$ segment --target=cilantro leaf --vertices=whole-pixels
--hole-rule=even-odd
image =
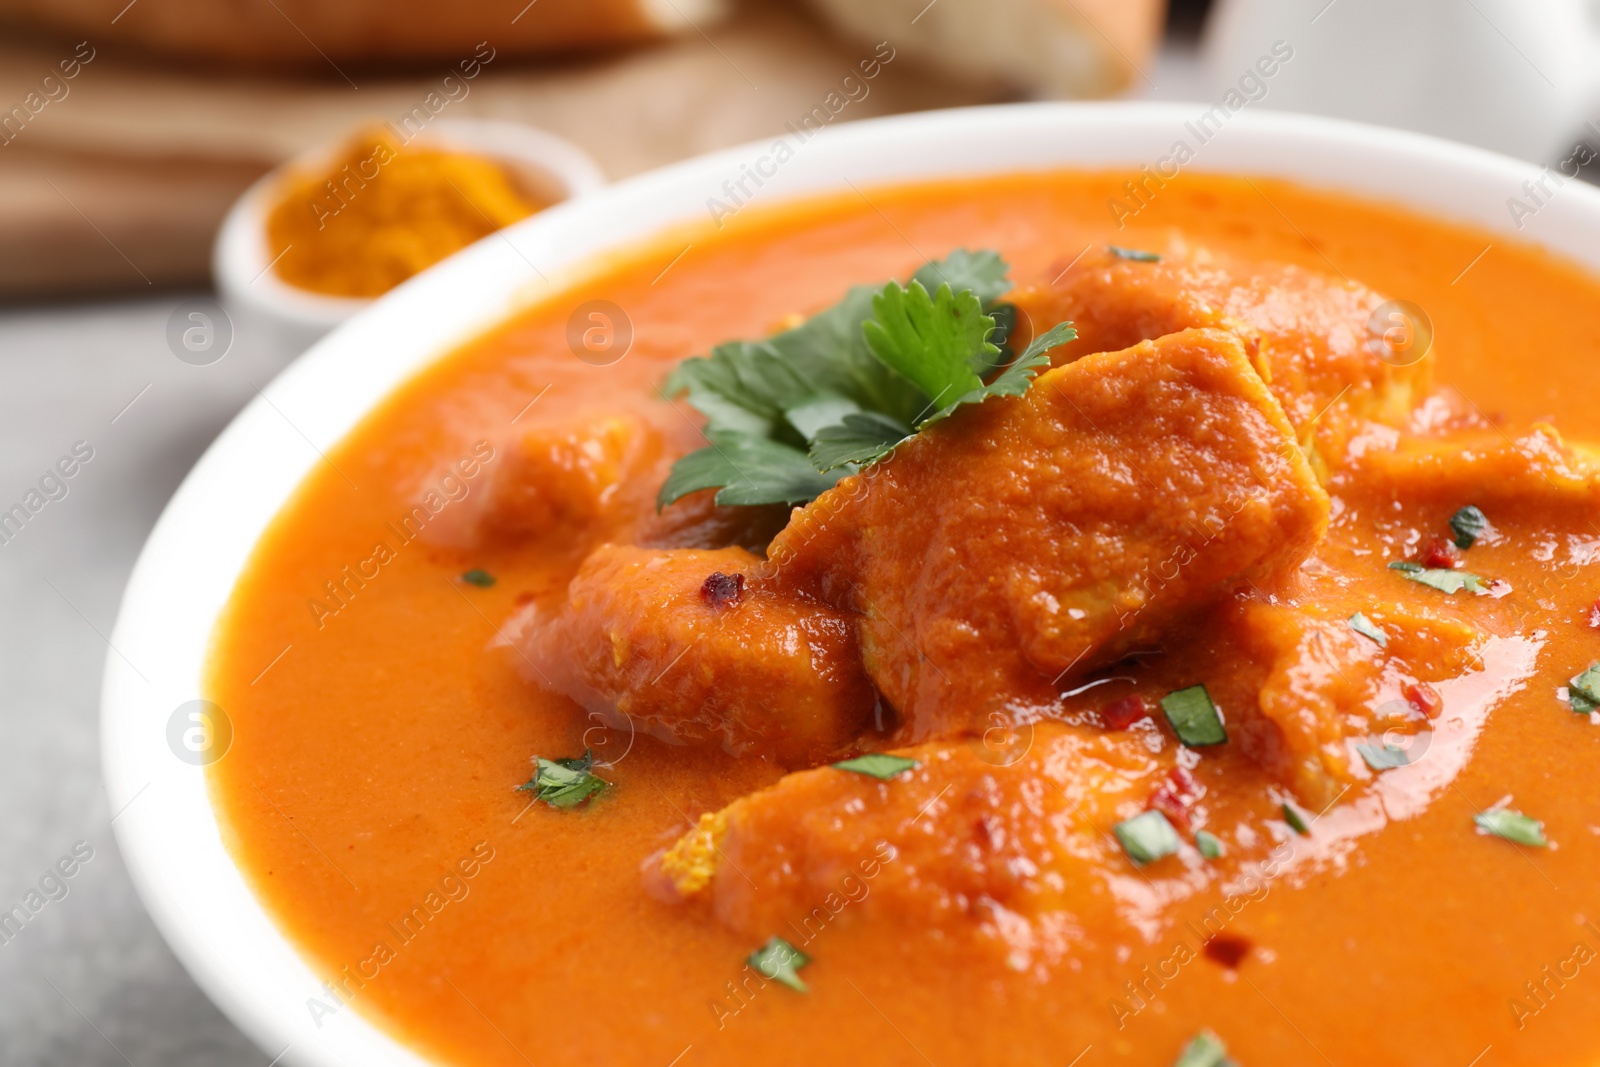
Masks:
[[[1373,623],[1362,612],[1357,612],[1347,619],[1350,629],[1374,642],[1379,648],[1386,648],[1388,639],[1384,631]]]
[[[868,753],[851,759],[831,764],[833,768],[887,781],[919,765],[917,760],[885,753]]]
[[[535,756],[536,771],[533,778],[516,790],[532,792],[536,801],[543,801],[556,809],[569,809],[579,805],[607,789],[612,784],[592,773],[592,752],[586,749],[583,757],[551,760]]]
[[[1177,852],[1180,844],[1177,832],[1163,813],[1156,810],[1148,810],[1134,817],[1115,824],[1113,830],[1125,853],[1137,864],[1142,866]]]
[[[1454,542],[1457,548],[1468,549],[1487,531],[1489,525],[1485,513],[1475,505],[1467,505],[1455,512],[1449,520],[1454,536]]]
[[[1286,823],[1298,834],[1302,836],[1309,836],[1310,832],[1309,826],[1299,811],[1291,803],[1285,802],[1281,805],[1282,814]]]
[[[883,457],[912,432],[889,417],[873,412],[855,412],[843,416],[840,424],[825,427],[818,432],[809,452],[809,458],[820,471],[828,472],[846,464],[864,465]]]
[[[1195,842],[1198,850],[1205,859],[1216,859],[1224,855],[1224,847],[1220,839],[1208,831],[1200,830],[1195,833]]]
[[[1224,1067],[1228,1062],[1226,1048],[1219,1038],[1209,1030],[1202,1030],[1191,1039],[1181,1052],[1173,1067]]]
[[[809,988],[797,973],[798,969],[807,966],[811,959],[781,937],[774,936],[747,958],[747,963],[765,978],[779,982],[800,993],[809,993]]]
[[[663,507],[694,491],[721,486],[714,501],[722,505],[795,504],[807,502],[833,485],[840,476],[820,473],[800,449],[766,438],[726,431],[706,434],[711,444],[676,461],[658,495],[658,507]]]
[[[1543,832],[1543,823],[1519,812],[1505,808],[1498,808],[1474,815],[1474,822],[1482,833],[1495,836],[1530,847],[1546,847],[1548,842]]]
[[[1189,748],[1226,743],[1228,737],[1220,715],[1204,685],[1200,684],[1170,693],[1159,702],[1170,724],[1181,742]]]
[[[1387,567],[1399,572],[1406,578],[1448,594],[1453,594],[1464,589],[1468,592],[1477,593],[1487,592],[1483,579],[1472,573],[1445,568],[1426,568],[1413,562],[1392,562]]]
[[[1133,249],[1112,245],[1106,245],[1107,251],[1118,258],[1139,262],[1159,262],[1162,258],[1159,254],[1146,251]]]
[[[1379,772],[1409,765],[1409,759],[1406,751],[1398,746],[1386,744],[1379,746],[1358,743],[1355,748],[1372,771]]]
[[[764,341],[735,341],[716,346],[709,355],[682,361],[661,388],[665,397],[682,396],[705,417],[708,446],[678,459],[657,496],[660,508],[689,493],[713,487],[720,505],[801,504],[813,499],[843,477],[887,455],[901,442],[964,404],[1024,393],[1048,361],[1047,351],[1077,336],[1068,323],[1039,336],[1018,359],[1010,359],[1009,334],[1017,319],[1015,308],[995,302],[1010,288],[1005,261],[994,251],[957,249],[944,260],[924,264],[906,286],[852,287],[840,303]]]
[[[813,441],[822,430],[841,424],[848,416],[862,413],[861,407],[853,400],[833,394],[825,393],[809,397],[784,409],[785,418],[806,440]]]
[[[1600,663],[1592,665],[1568,682],[1569,703],[1575,712],[1586,714],[1600,708]]]
[[[474,568],[466,571],[460,575],[461,580],[465,582],[481,588],[489,588],[496,584],[496,579],[492,574],[480,568]]]
[[[953,291],[970,290],[986,305],[992,304],[1010,290],[1009,269],[1004,259],[992,250],[969,251],[964,249],[955,249],[942,261],[929,261],[913,274],[912,280],[921,283],[926,290],[933,292],[946,283]]]
[[[873,300],[874,318],[864,324],[865,337],[874,355],[920,388],[939,407],[983,386],[975,367],[987,366],[1000,350],[987,339],[995,324],[993,317],[984,314],[981,301],[971,290],[955,292],[945,283],[931,295],[920,282],[913,280],[908,289],[891,280]]]

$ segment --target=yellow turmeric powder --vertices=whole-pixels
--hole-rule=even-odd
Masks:
[[[289,284],[324,294],[346,297],[375,297],[472,242],[549,205],[529,199],[502,165],[484,157],[417,146],[400,146],[381,127],[356,136],[330,167],[317,173],[290,176],[267,220],[268,253],[279,256],[274,269]]]

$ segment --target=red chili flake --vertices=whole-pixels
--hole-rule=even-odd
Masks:
[[[1459,552],[1451,541],[1441,536],[1435,536],[1428,541],[1421,551],[1418,560],[1423,566],[1429,568],[1452,569],[1459,567],[1461,563]]]
[[[742,594],[745,577],[741,574],[730,575],[719,571],[710,575],[701,586],[700,593],[703,599],[715,610],[738,602]]]
[[[973,828],[975,840],[987,851],[994,851],[1004,846],[1006,836],[1004,823],[998,818],[988,813],[980,816],[974,821]]]
[[[1149,717],[1151,710],[1149,705],[1142,696],[1132,695],[1115,701],[1100,710],[1100,715],[1106,730],[1125,730],[1138,721]]]
[[[1253,948],[1252,941],[1241,936],[1224,933],[1218,933],[1208,940],[1203,947],[1204,954],[1214,961],[1231,970],[1236,970]]]
[[[1435,689],[1426,683],[1419,682],[1406,686],[1402,693],[1408,703],[1431,720],[1437,718],[1444,708],[1443,699]]]
[[[1191,820],[1190,809],[1203,792],[1200,786],[1187,769],[1174,767],[1152,795],[1149,807],[1162,813],[1180,833],[1186,836],[1191,832]]]

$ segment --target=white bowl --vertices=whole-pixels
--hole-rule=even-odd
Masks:
[[[283,179],[292,172],[315,171],[343,151],[347,138],[304,153],[259,179],[234,203],[218,233],[213,255],[213,270],[217,287],[237,331],[262,338],[273,350],[288,356],[298,355],[333,328],[371,305],[375,299],[330,296],[289,285],[271,268],[284,250],[269,248],[265,225]],[[414,138],[417,145],[468,151],[497,159],[554,202],[572,199],[607,184],[601,169],[586,153],[563,138],[519,123],[479,119],[442,119],[422,128]]]
[[[424,1061],[352,1010],[341,1011],[316,1029],[305,1005],[320,983],[254,898],[224,847],[200,769],[176,759],[166,740],[173,709],[198,697],[211,630],[256,539],[309,470],[386,393],[451,346],[512,313],[538,272],[559,279],[595,255],[685,222],[706,221],[706,199],[771,146],[764,142],[699,158],[631,179],[537,215],[414,278],[338,329],[290,367],[228,427],[197,464],[159,520],[130,580],[103,682],[103,741],[107,786],[124,857],[152,915],[180,959],[225,1012],[272,1056],[289,1047],[284,1061],[320,1067],[418,1065]],[[1278,176],[1388,201],[1541,244],[1600,270],[1600,190],[1571,182],[1518,232],[1505,204],[1538,169],[1491,153],[1407,133],[1284,113],[1238,113],[1189,165],[1196,170]],[[846,124],[805,145],[760,192],[760,202],[916,179],[1074,166],[1134,168],[1163,158],[1204,105],[1042,104],[938,112]]]

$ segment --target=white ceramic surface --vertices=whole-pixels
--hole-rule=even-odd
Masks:
[[[300,481],[372,405],[415,371],[593,256],[675,224],[708,221],[707,199],[772,147],[767,141],[707,156],[637,177],[546,211],[465,251],[405,284],[328,336],[275,380],[214,443],[174,496],[151,536],[128,585],[104,678],[102,738],[107,786],[121,848],[144,900],[175,952],[227,1014],[282,1062],[323,1067],[417,1065],[423,1062],[348,1008],[314,1026],[306,1004],[320,983],[264,913],[224,849],[200,769],[175,758],[166,737],[173,710],[199,696],[202,666],[214,622],[257,537]],[[1156,165],[1205,105],[1041,104],[930,113],[842,125],[805,144],[759,191],[756,204],[924,178],[1048,168]],[[1518,236],[1504,204],[1537,169],[1487,152],[1400,132],[1283,114],[1241,112],[1187,164],[1193,170],[1278,176],[1345,190]],[[1530,219],[1520,234],[1600,270],[1600,190],[1573,183]]]
[[[342,150],[344,141],[302,154],[259,179],[235,202],[219,231],[213,254],[213,269],[217,286],[236,328],[271,340],[276,349],[289,357],[299,354],[334,327],[371,305],[372,299],[327,296],[288,285],[270,268],[285,249],[269,248],[264,225],[280,182],[291,172],[314,170]],[[414,134],[417,145],[460,149],[497,158],[555,200],[571,199],[599,188],[607,181],[596,163],[582,150],[562,138],[519,123],[481,119],[440,119]]]
[[[1600,4],[1593,0],[1306,0],[1218,0],[1207,28],[1206,55],[1210,90],[1219,98],[1230,89],[1255,98],[1256,105],[1372,122],[1447,137],[1556,167],[1569,158],[1579,137],[1600,150]],[[1260,77],[1256,64],[1272,53],[1275,42],[1294,53],[1271,77]],[[1581,154],[1561,177],[1571,177],[1583,161]]]

